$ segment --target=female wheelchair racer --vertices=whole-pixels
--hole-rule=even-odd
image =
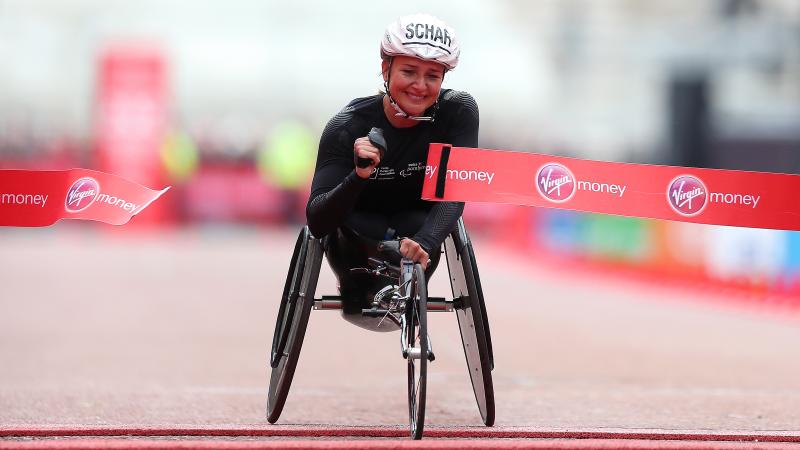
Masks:
[[[457,311],[472,383],[484,423],[491,425],[494,419],[491,342],[473,250],[461,218],[463,203],[421,201],[428,145],[437,141],[460,147],[478,147],[478,106],[468,93],[440,88],[446,72],[456,67],[461,50],[453,30],[437,18],[427,15],[404,16],[388,26],[380,45],[385,93],[353,100],[329,122],[322,134],[307,212],[308,225],[299,235],[282,299],[273,342],[268,417],[273,424],[281,413],[294,370],[311,306],[326,310],[333,302],[348,321],[375,331],[404,330],[404,355],[409,361],[409,404],[412,437],[421,438],[424,419],[425,364],[434,357],[428,343],[425,322],[426,306]],[[444,243],[454,298],[451,302],[427,297],[427,281],[439,264]],[[340,296],[313,299],[323,252],[336,275]],[[407,347],[421,346],[423,357],[415,364],[407,354]],[[393,311],[378,299],[395,298]],[[394,251],[382,251],[393,240],[397,242]],[[405,326],[418,337],[418,341],[408,338]]]

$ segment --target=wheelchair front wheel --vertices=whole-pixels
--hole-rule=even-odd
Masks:
[[[298,237],[284,289],[275,330],[270,361],[271,371],[267,405],[267,418],[270,423],[274,423],[278,420],[285,403],[297,364],[314,299],[321,263],[323,250],[319,241],[311,236],[306,226]]]
[[[403,324],[404,343],[407,349],[406,357],[408,366],[408,395],[410,432],[413,439],[422,439],[425,414],[426,396],[427,368],[429,356],[429,349],[427,329],[427,290],[424,271],[419,264],[415,264],[410,289],[410,295],[406,308]]]

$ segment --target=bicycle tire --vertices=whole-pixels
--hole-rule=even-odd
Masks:
[[[427,290],[424,271],[420,264],[415,264],[411,283],[412,283],[411,297],[407,305],[405,314],[406,340],[410,353],[406,356],[408,369],[408,389],[409,423],[411,438],[417,440],[422,438],[424,427],[426,399],[428,352],[427,315]],[[412,357],[414,348],[418,349],[419,358]]]
[[[487,426],[493,426],[495,418],[495,408],[493,382],[491,372],[493,365],[489,346],[491,341],[486,327],[483,313],[482,296],[477,283],[477,269],[470,243],[462,222],[459,220],[459,226],[445,242],[445,250],[453,295],[456,300],[455,310],[457,317],[468,370],[476,401],[483,423]]]
[[[299,291],[291,320],[291,328],[288,333],[283,354],[279,356],[278,364],[271,371],[267,405],[267,418],[270,423],[275,423],[278,419],[285,404],[296,368],[309,318],[314,302],[314,297],[322,259],[322,247],[319,241],[308,234],[307,252]]]

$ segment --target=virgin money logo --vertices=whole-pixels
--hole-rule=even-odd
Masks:
[[[670,205],[674,211],[684,216],[694,216],[702,212],[706,205],[708,200],[708,191],[702,180],[690,175],[681,175],[672,180],[668,186],[667,193],[667,198]]]
[[[536,183],[537,189],[542,196],[546,199],[553,202],[560,203],[565,202],[573,196],[576,190],[576,183],[574,175],[563,165],[556,163],[548,163],[539,169],[536,176]]]
[[[75,181],[68,190],[65,202],[66,211],[72,213],[76,213],[84,210],[90,206],[95,200],[99,193],[99,185],[97,181],[89,177],[85,177]]]

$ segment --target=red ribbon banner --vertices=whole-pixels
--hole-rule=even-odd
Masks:
[[[456,147],[443,144],[430,144],[422,197],[427,200],[492,202],[558,208],[588,212],[731,226],[793,230],[800,230],[800,176],[784,174],[593,161],[529,153]]]
[[[51,225],[61,219],[78,219],[99,221],[115,225],[123,225],[167,191],[169,187],[157,192],[117,176],[87,169],[72,169],[60,171],[0,170],[0,226],[38,227]]]

